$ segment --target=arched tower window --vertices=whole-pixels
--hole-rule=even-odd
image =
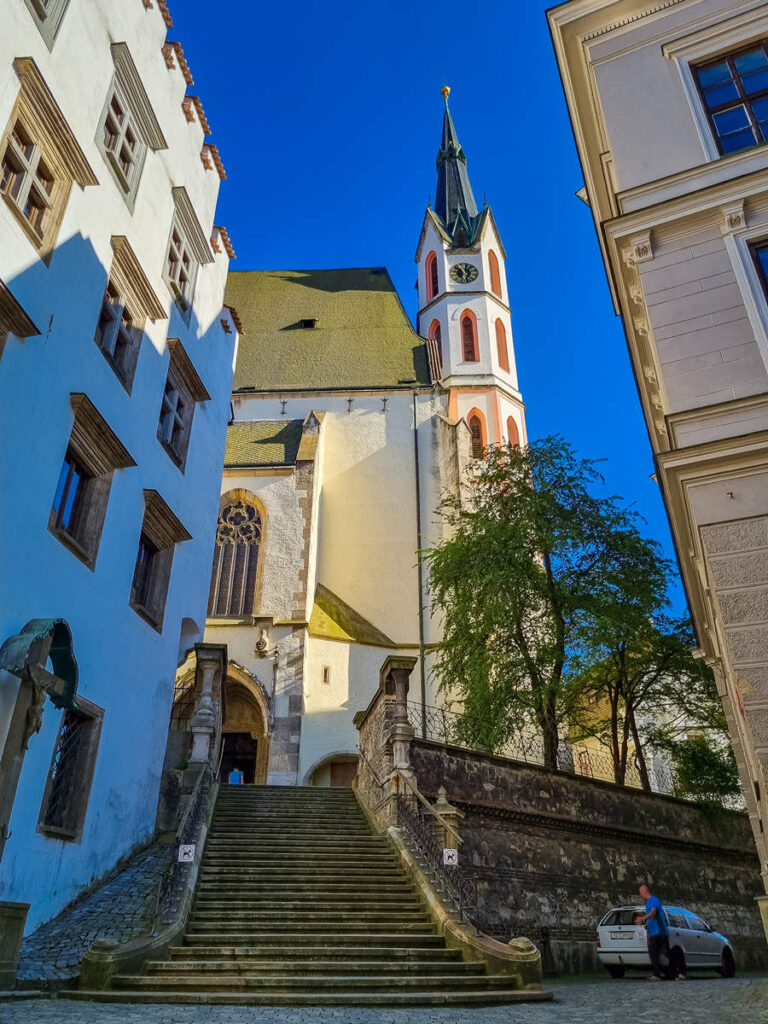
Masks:
[[[425,265],[426,277],[426,293],[427,301],[430,301],[436,297],[438,293],[438,273],[436,253],[433,251],[428,254]]]
[[[485,421],[483,414],[477,409],[472,409],[468,417],[467,421],[471,435],[472,458],[480,459],[484,456],[487,445],[487,437]]]
[[[508,440],[510,445],[519,446],[520,442],[519,431],[516,423],[513,417],[509,416],[507,420],[507,430]]]
[[[488,257],[490,276],[491,291],[500,298],[502,297],[500,272],[498,258],[493,250],[489,250]]]
[[[428,337],[427,350],[430,373],[432,381],[439,381],[442,377],[442,359],[441,328],[439,320],[435,319],[431,324],[428,333]]]
[[[497,318],[495,324],[498,360],[500,368],[506,372],[510,371],[507,343],[506,331],[503,322]]]
[[[233,616],[242,617],[253,614],[256,590],[259,554],[263,536],[263,521],[261,512],[253,497],[244,492],[235,492],[224,496],[219,516],[208,606],[208,616]]]
[[[470,310],[465,310],[461,315],[460,321],[461,329],[462,353],[464,362],[479,362],[479,357],[477,339],[477,335],[476,320],[474,315]]]

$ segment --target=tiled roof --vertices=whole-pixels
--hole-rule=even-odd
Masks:
[[[316,590],[315,598],[309,624],[309,631],[311,635],[322,638],[358,642],[383,647],[395,647],[394,642],[387,636],[340,598],[324,586],[319,584]]]
[[[302,432],[303,421],[299,419],[284,419],[235,422],[228,427],[225,451],[224,467],[247,466],[272,466],[291,465],[295,463]]]
[[[394,387],[412,382],[429,384],[424,340],[414,332],[391,280],[384,267],[331,270],[240,271],[229,273],[225,302],[236,305],[247,335],[239,347],[234,387],[258,390],[297,390]],[[316,320],[315,328],[302,327],[302,321]]]

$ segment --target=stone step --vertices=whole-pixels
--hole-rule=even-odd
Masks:
[[[184,937],[185,946],[251,947],[274,946],[304,947],[317,945],[338,948],[352,946],[357,947],[423,947],[444,948],[444,938],[422,925],[420,930],[403,929],[380,931],[371,929],[361,932],[303,929],[298,932],[291,932],[284,929],[275,931],[253,930],[232,932],[228,930],[217,932],[204,931],[196,932],[189,930]]]
[[[312,911],[324,912],[328,911],[350,913],[360,912],[381,914],[391,912],[424,911],[421,901],[415,896],[408,900],[367,900],[344,897],[324,896],[312,893],[307,895],[305,899],[286,899],[240,897],[235,900],[225,900],[200,894],[195,902],[195,912],[218,913],[226,915],[232,910],[255,913],[264,912],[274,913]]]
[[[459,950],[444,948],[439,942],[434,945],[410,946],[384,944],[382,936],[382,942],[376,945],[366,946],[358,943],[346,945],[313,945],[298,947],[291,945],[249,946],[204,946],[200,945],[173,947],[168,950],[171,959],[181,961],[202,959],[207,961],[216,960],[237,961],[242,958],[265,963],[271,959],[301,963],[310,963],[316,960],[339,961],[370,959],[397,962],[414,960],[425,961],[461,961],[461,954]],[[433,939],[439,936],[428,936]]]
[[[341,832],[335,829],[320,826],[316,828],[304,824],[293,829],[278,828],[273,824],[261,826],[244,825],[241,829],[229,825],[225,828],[211,829],[210,838],[220,840],[240,839],[245,840],[260,839],[264,841],[280,841],[291,843],[333,840],[337,842],[370,838],[370,830],[363,827],[356,827]]]
[[[422,991],[395,992],[385,988],[380,992],[299,992],[272,990],[268,992],[210,992],[168,991],[156,992],[137,990],[64,990],[59,994],[64,998],[80,1001],[123,1004],[218,1005],[263,1006],[299,1008],[304,1006],[393,1008],[438,1007],[465,1007],[544,1002],[552,1000],[552,992],[516,989],[510,985],[508,989],[488,990],[478,986],[475,990],[447,991],[432,991],[427,984]]]
[[[315,918],[308,915],[296,915],[267,918],[233,918],[229,917],[201,918],[194,915],[189,926],[191,934],[215,933],[219,934],[230,930],[232,935],[279,934],[285,931],[287,924],[308,933],[332,933],[353,936],[392,932],[404,935],[410,931],[423,932],[430,927],[425,915],[415,916],[411,919],[391,916],[379,917],[375,920],[355,919],[353,915],[319,915]]]
[[[280,853],[296,850],[296,844],[290,839],[274,840],[265,840],[258,837],[250,839],[244,838],[211,836],[206,843],[206,850],[214,851],[273,852]],[[363,837],[359,839],[335,839],[331,838],[319,839],[313,844],[313,848],[320,849],[325,853],[367,851],[391,851],[389,845],[376,838]]]
[[[405,882],[394,881],[389,885],[379,882],[345,882],[314,884],[308,881],[292,884],[283,881],[273,883],[252,880],[245,883],[230,881],[201,883],[197,890],[198,897],[227,901],[241,897],[257,899],[272,898],[276,899],[305,897],[314,894],[321,898],[368,899],[397,900],[415,895],[414,889]]]
[[[325,976],[374,973],[379,976],[407,974],[430,975],[445,975],[447,970],[459,976],[484,975],[484,964],[477,963],[413,960],[394,962],[388,960],[354,959],[328,959],[305,961],[247,958],[236,960],[222,960],[156,961],[145,964],[145,975],[154,977],[223,974],[259,976],[300,975],[304,977],[317,974]]]
[[[227,879],[246,880],[250,878],[296,878],[296,880],[310,880],[313,876],[319,881],[327,881],[348,879],[375,880],[379,878],[394,879],[401,877],[400,873],[395,866],[380,866],[376,870],[356,865],[317,865],[310,870],[306,866],[290,868],[286,865],[243,865],[236,868],[217,866],[208,867],[203,861],[200,870],[200,877],[203,882]]]
[[[512,987],[508,976],[484,976],[481,980],[472,975],[465,976],[454,972],[429,976],[402,974],[383,978],[359,973],[354,976],[336,975],[318,975],[308,978],[276,974],[269,975],[213,974],[197,977],[182,975],[155,976],[117,975],[113,978],[113,988],[140,991],[237,991],[267,989],[278,991],[298,991],[310,989],[315,992],[332,990],[355,991],[380,991],[420,989],[457,991],[463,989],[506,989]]]
[[[195,929],[206,928],[213,924],[218,928],[228,924],[235,927],[251,922],[258,927],[293,923],[302,925],[325,921],[327,925],[372,923],[379,924],[386,923],[397,927],[401,923],[430,920],[425,910],[421,907],[400,911],[388,909],[384,913],[380,910],[364,911],[348,910],[331,905],[325,908],[289,910],[282,908],[270,910],[260,914],[234,904],[226,910],[216,909],[207,910],[195,908],[190,918],[190,926]]]

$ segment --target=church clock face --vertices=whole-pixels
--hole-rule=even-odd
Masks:
[[[477,267],[469,263],[464,262],[453,265],[450,269],[450,277],[454,282],[464,284],[473,282],[478,276],[478,271]]]

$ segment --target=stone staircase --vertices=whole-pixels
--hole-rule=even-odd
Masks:
[[[288,787],[221,787],[200,870],[194,904],[182,946],[170,949],[167,960],[147,963],[141,975],[116,975],[111,992],[79,992],[78,997],[114,1002],[266,1005],[401,1006],[434,1005],[489,1005],[550,998],[548,993],[516,989],[514,978],[487,975],[484,964],[464,962],[459,951],[448,950],[384,836],[376,836],[350,790]]]

